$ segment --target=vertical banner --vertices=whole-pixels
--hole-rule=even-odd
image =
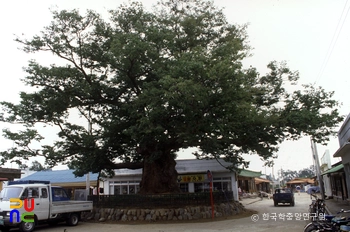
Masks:
[[[207,177],[210,182],[210,196],[211,202],[212,216],[212,220],[214,217],[214,207],[213,192],[213,182],[212,184],[213,179],[212,174],[210,170],[208,170],[207,173]]]

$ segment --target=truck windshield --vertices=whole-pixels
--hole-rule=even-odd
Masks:
[[[0,195],[0,199],[3,200],[9,200],[11,198],[19,198],[21,191],[22,193],[23,188],[19,187],[8,187],[10,188],[5,188],[1,191]]]

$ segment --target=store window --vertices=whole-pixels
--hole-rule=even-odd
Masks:
[[[131,194],[135,194],[139,192],[139,182],[137,181],[113,181],[111,182],[110,183],[110,194],[112,195]]]
[[[188,185],[188,183],[182,183],[179,185],[181,192],[189,192]]]
[[[114,194],[117,195],[121,194],[121,187],[119,184],[118,186],[114,186]]]
[[[220,178],[214,178],[213,181],[213,191],[232,191],[231,184],[231,178],[229,177],[224,177]],[[201,183],[194,183],[194,186],[195,192],[205,192],[210,191],[210,183],[208,182],[205,182]]]
[[[229,183],[231,182],[213,182],[213,191],[231,191],[231,185]]]
[[[195,192],[206,192],[210,191],[210,186],[209,182],[205,183],[194,183],[194,188]]]

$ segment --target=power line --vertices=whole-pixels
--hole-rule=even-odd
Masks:
[[[339,31],[338,30],[339,25],[340,25],[341,20],[343,17],[348,1],[349,0],[347,0],[343,8],[342,13],[338,21],[337,26],[333,34],[333,36],[330,44],[329,45],[325,58],[323,62],[320,70],[316,79],[315,84],[321,78],[331,56],[340,34],[342,30],[343,26],[345,22],[350,9],[350,6],[348,9],[345,16],[344,20],[343,20],[340,28]],[[338,32],[337,34],[337,30]]]

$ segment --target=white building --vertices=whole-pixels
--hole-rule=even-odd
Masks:
[[[338,132],[338,136],[339,144],[340,148],[336,151],[333,157],[341,157],[344,170],[343,174],[335,184],[337,188],[336,191],[340,193],[341,193],[343,199],[349,199],[350,191],[350,177],[349,179],[350,173],[350,114],[349,114],[342,125]]]
[[[203,160],[191,159],[189,160],[176,160],[177,164],[176,169],[179,175],[178,180],[180,187],[183,192],[198,192],[209,191],[209,181],[207,177],[207,171],[210,170],[213,177],[213,191],[233,191],[233,195],[234,199],[238,199],[238,192],[236,172],[232,172],[225,167],[233,165],[222,160]],[[115,177],[104,180],[104,194],[108,195],[129,194],[133,194],[138,192],[142,174],[142,169],[133,170],[127,169],[115,169]]]
[[[331,162],[329,150],[326,150],[324,154],[321,158],[321,165],[320,170],[321,168],[321,173],[324,173],[332,167]],[[330,196],[332,196],[331,180],[329,175],[324,175],[322,176],[324,184],[325,195]]]

